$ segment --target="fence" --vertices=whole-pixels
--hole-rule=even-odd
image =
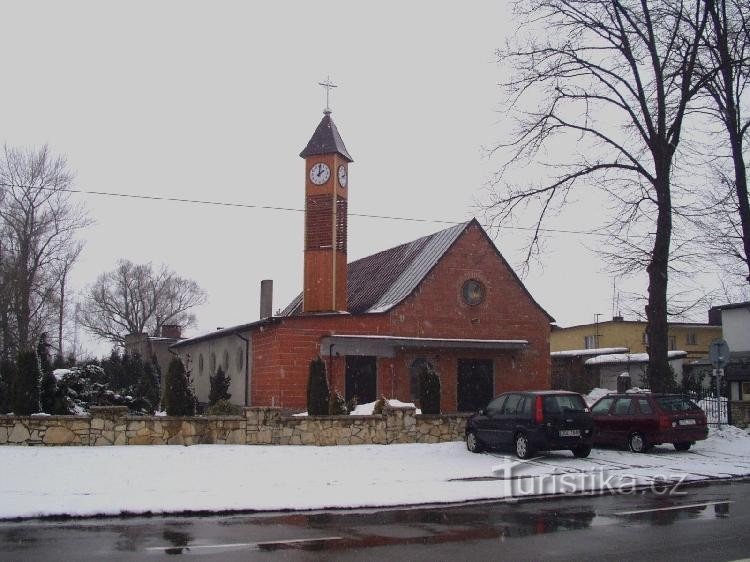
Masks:
[[[239,416],[160,417],[128,415],[126,407],[92,407],[88,416],[0,416],[0,445],[69,445],[88,446],[111,445],[182,445],[205,444],[341,445],[411,443],[431,443],[462,440],[467,414],[439,415],[417,415],[414,408],[385,407],[382,415],[356,416],[310,416],[298,417],[284,416],[279,408],[249,407]]]
[[[717,397],[715,389],[702,388],[698,391],[693,391],[688,394],[689,398],[697,403],[706,414],[708,425],[717,428],[719,424],[726,425],[732,423],[731,410],[729,407],[729,402],[727,396],[721,396]]]

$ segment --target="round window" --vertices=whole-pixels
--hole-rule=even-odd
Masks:
[[[465,303],[470,306],[475,306],[480,304],[484,301],[486,292],[483,284],[479,281],[475,279],[469,279],[462,285],[462,298]]]

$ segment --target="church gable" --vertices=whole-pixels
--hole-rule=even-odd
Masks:
[[[489,338],[512,337],[536,337],[540,326],[554,321],[531,296],[517,276],[475,219],[467,225],[456,239],[414,289],[409,297],[392,310],[394,328],[412,323],[410,319],[420,319],[410,328],[418,334],[429,331],[440,332],[443,337],[468,337]]]

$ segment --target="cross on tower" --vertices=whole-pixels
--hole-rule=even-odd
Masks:
[[[325,114],[331,113],[331,110],[329,106],[329,102],[330,90],[338,86],[332,83],[329,75],[325,82],[317,83],[322,86],[326,89],[326,106],[324,110]]]

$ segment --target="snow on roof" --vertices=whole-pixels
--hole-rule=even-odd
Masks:
[[[626,353],[630,350],[625,347],[612,347],[610,348],[597,348],[573,350],[564,350],[551,352],[551,357],[574,357],[593,356],[607,354],[613,354]]]
[[[622,354],[618,354],[602,355],[594,357],[585,361],[585,365],[613,364],[632,363],[646,363],[649,361],[649,357],[648,353],[626,353]],[[687,352],[683,351],[668,351],[668,360],[679,359],[687,357]]]

